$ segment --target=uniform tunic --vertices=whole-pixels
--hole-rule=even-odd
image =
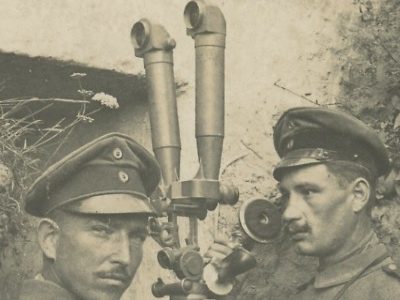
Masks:
[[[320,271],[310,283],[303,287],[301,291],[290,299],[303,300],[331,300],[335,299],[346,300],[389,300],[400,299],[400,286],[399,273],[390,257],[386,253],[385,247],[381,244],[377,244],[336,264],[330,266]],[[345,289],[340,297],[337,296],[345,286]]]
[[[65,289],[53,282],[43,279],[43,277],[39,275],[35,279],[31,280],[27,280],[22,284],[22,288],[20,292],[18,300],[79,300],[75,296]]]

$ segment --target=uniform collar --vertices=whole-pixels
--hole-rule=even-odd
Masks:
[[[35,277],[34,279],[36,280],[45,281],[46,281],[46,280],[42,274],[40,273],[38,273]]]
[[[35,277],[35,279],[28,280],[24,281],[20,294],[18,299],[25,300],[34,300],[38,299],[45,300],[55,300],[53,299],[62,300],[77,300],[79,299],[67,290],[55,283],[51,281],[47,280],[40,274]]]
[[[368,242],[366,247],[362,247],[361,251],[356,253],[333,265],[331,265],[320,271],[316,276],[313,284],[316,289],[326,288],[342,284],[350,280],[364,269],[367,268],[370,263],[387,252],[385,246],[378,243],[378,239],[374,233],[372,240]],[[375,268],[370,269],[374,270]]]

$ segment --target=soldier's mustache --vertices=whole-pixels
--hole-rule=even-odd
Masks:
[[[125,283],[129,283],[131,281],[132,277],[132,275],[128,272],[126,268],[120,267],[110,270],[106,271],[100,271],[96,272],[96,275],[101,278],[106,279],[114,279],[119,280]]]
[[[310,231],[310,227],[306,224],[301,224],[290,222],[291,223],[287,223],[284,225],[284,229],[286,233],[291,234],[301,233]]]

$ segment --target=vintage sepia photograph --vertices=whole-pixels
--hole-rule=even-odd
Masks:
[[[396,0],[246,0],[29,0],[0,0],[0,300],[351,300],[400,300],[400,3]]]

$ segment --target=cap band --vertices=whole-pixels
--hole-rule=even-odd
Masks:
[[[363,167],[369,172],[376,172],[376,167],[375,167],[372,159],[365,153],[359,153],[361,154],[355,152],[349,153],[339,151],[329,150],[322,148],[309,148],[305,149],[297,149],[287,153],[276,166],[273,172],[274,179],[280,180],[281,175],[281,171],[288,168],[322,163],[333,161],[344,161],[349,163],[353,163]]]
[[[321,148],[315,148],[313,149],[298,149],[287,153],[283,159],[299,159],[306,158],[313,159],[321,161],[326,161],[343,159],[345,155],[344,154],[337,151],[329,150]],[[356,153],[353,158],[357,158]]]

